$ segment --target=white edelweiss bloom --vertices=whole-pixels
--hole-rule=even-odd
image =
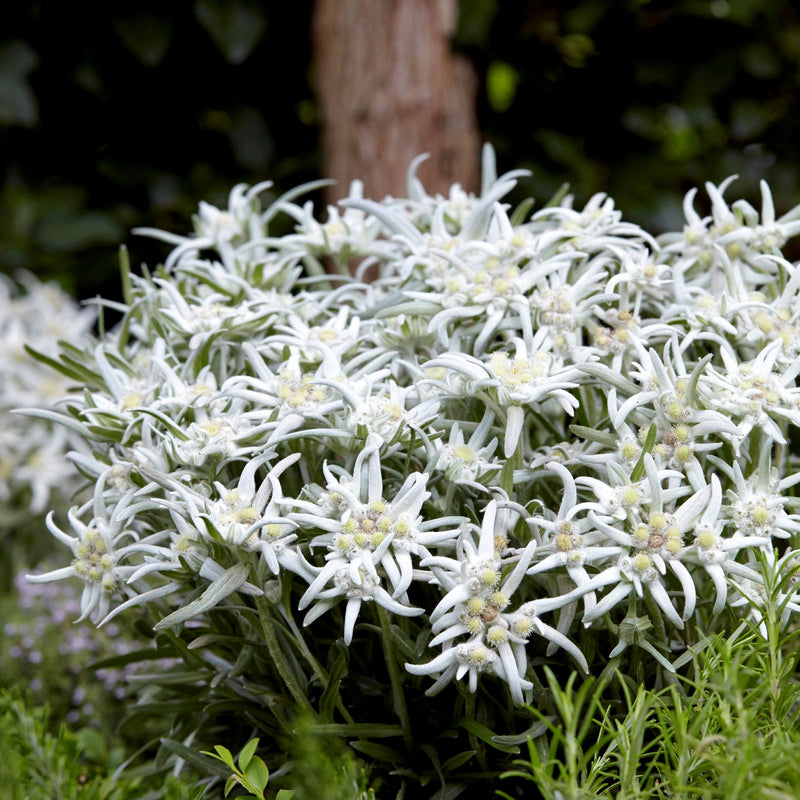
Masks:
[[[373,600],[393,613],[409,616],[421,614],[424,610],[409,606],[406,592],[414,577],[412,557],[424,558],[430,555],[428,547],[445,545],[457,536],[462,518],[457,517],[441,518],[425,521],[421,514],[422,505],[430,494],[427,488],[427,474],[411,473],[391,500],[385,497],[380,455],[380,439],[371,436],[356,459],[352,477],[336,478],[327,465],[322,468],[328,481],[328,506],[298,501],[285,501],[286,505],[301,509],[288,513],[288,518],[304,530],[320,529],[326,532],[310,541],[311,550],[323,547],[327,550],[324,567],[309,566],[314,576],[299,603],[300,611],[316,600],[304,623],[309,624],[345,596],[347,600],[344,637],[347,644],[352,640],[353,630],[362,601]],[[382,587],[381,582],[385,577],[392,585],[392,594]],[[445,526],[454,524],[459,528],[440,530]],[[331,580],[334,587],[324,589]]]
[[[164,438],[164,447],[170,459],[179,464],[200,467],[210,458],[218,458],[225,461],[248,455],[262,448],[262,444],[252,444],[248,442],[256,431],[250,421],[245,417],[242,404],[234,402],[225,410],[217,414],[208,414],[205,408],[198,408],[195,412],[196,419],[178,434],[172,432]]]
[[[610,369],[620,372],[628,372],[630,368],[629,363],[635,355],[642,355],[654,342],[662,342],[674,336],[674,329],[658,320],[644,322],[638,314],[628,308],[627,303],[621,300],[618,307],[595,309],[596,317],[604,324],[595,326],[592,332],[592,345],[595,353],[610,359]]]
[[[783,491],[800,481],[800,474],[796,473],[780,480],[777,470],[771,468],[769,448],[763,447],[758,468],[745,479],[738,461],[729,467],[715,460],[715,464],[732,480],[735,488],[728,490],[728,505],[725,510],[741,535],[758,537],[787,539],[800,531],[800,514],[788,514],[784,507],[795,499],[783,495]],[[765,551],[769,559],[772,554],[771,546],[766,546]]]
[[[495,417],[491,409],[487,409],[481,421],[474,430],[466,443],[460,423],[456,422],[451,425],[447,444],[443,444],[441,439],[435,439],[435,446],[437,451],[435,469],[444,471],[447,480],[476,489],[482,492],[487,488],[478,480],[497,473],[502,467],[502,463],[496,463],[493,458],[498,443],[495,437],[486,444],[486,439],[490,432]]]
[[[724,371],[711,366],[701,378],[700,390],[707,404],[725,414],[741,421],[738,428],[740,439],[746,436],[755,428],[761,429],[765,435],[780,444],[786,444],[786,439],[780,425],[800,426],[800,388],[795,387],[795,380],[800,372],[800,356],[796,357],[782,372],[775,368],[782,346],[781,341],[774,341],[762,349],[754,360],[741,363],[730,347],[720,347],[720,354],[725,367]]]
[[[283,209],[297,221],[295,232],[276,241],[281,248],[293,249],[316,256],[333,255],[343,261],[368,255],[379,255],[390,259],[397,248],[393,243],[378,239],[382,229],[380,220],[355,207],[346,207],[342,214],[335,206],[327,206],[327,222],[319,223],[314,216],[313,202],[309,201],[300,208],[291,204],[284,204]],[[363,184],[357,180],[351,183],[349,194],[345,200],[363,200]]]
[[[489,670],[507,683],[513,701],[517,704],[523,703],[523,692],[533,686],[525,677],[528,667],[525,645],[533,633],[568,651],[585,671],[588,667],[582,653],[567,637],[538,618],[538,613],[560,607],[571,601],[574,594],[528,602],[515,611],[508,609],[513,595],[523,579],[537,545],[532,541],[509,558],[500,557],[507,549],[507,535],[517,521],[518,511],[504,507],[497,501],[492,501],[485,507],[477,548],[469,535],[459,539],[458,558],[432,557],[426,561],[447,593],[431,614],[432,630],[436,635],[429,645],[443,645],[443,652],[425,665],[406,664],[406,670],[415,675],[441,674],[426,694],[435,694],[453,679],[460,680],[468,674],[470,692],[476,691],[479,673]],[[501,574],[503,563],[514,563],[513,569],[504,579]],[[462,636],[467,641],[455,642]]]
[[[26,487],[30,490],[29,509],[32,514],[41,514],[48,506],[54,496],[60,496],[66,499],[79,488],[73,468],[67,458],[67,453],[74,444],[68,430],[61,428],[52,428],[36,421],[29,421],[26,426],[25,435],[15,442],[13,460],[7,456],[3,458],[3,447],[0,443],[0,473],[4,472],[2,464],[8,459],[8,475],[0,475],[0,483],[7,482]]]
[[[166,362],[164,358],[153,356],[152,363],[161,380],[158,397],[150,404],[151,408],[167,410],[174,414],[190,408],[206,408],[212,413],[221,413],[225,405],[225,400],[219,397],[219,389],[216,375],[210,365],[203,367],[197,375],[184,376]]]
[[[523,648],[534,626],[520,623],[516,616],[504,614],[529,565],[536,545],[533,541],[511,559],[517,565],[503,581],[501,552],[506,549],[508,533],[514,526],[519,513],[499,506],[494,499],[485,508],[477,547],[470,536],[462,536],[458,542],[456,558],[433,556],[423,561],[421,566],[430,568],[447,593],[429,616],[435,636],[430,645],[444,644],[444,652],[426,665],[406,664],[406,669],[413,674],[443,673],[428,693],[435,693],[455,677],[458,681],[468,672],[470,691],[476,691],[478,674],[488,667],[507,683],[514,703],[523,703],[523,690],[532,688],[532,684],[524,677],[528,667]],[[468,637],[463,644],[453,644],[458,637]],[[517,645],[522,651],[515,652]]]
[[[201,250],[217,249],[227,266],[233,262],[236,247],[251,238],[263,238],[264,227],[257,196],[272,185],[269,180],[250,187],[240,183],[231,190],[227,209],[219,209],[205,202],[201,202],[195,220],[195,236],[187,237],[148,228],[134,229],[134,233],[155,238],[176,246],[165,261],[165,267],[170,270],[185,257],[193,257]]]
[[[560,250],[577,250],[590,255],[613,245],[620,247],[627,247],[645,242],[657,250],[657,244],[652,236],[635,224],[622,221],[621,212],[615,208],[614,200],[603,193],[598,193],[590,198],[583,210],[579,211],[572,208],[573,197],[568,195],[560,205],[547,207],[535,213],[531,219],[535,222],[547,222],[558,234],[562,242]]]
[[[164,340],[156,340],[152,352],[142,352],[129,359],[107,345],[99,344],[93,352],[94,363],[103,381],[102,390],[87,391],[80,415],[94,424],[108,428],[112,424],[126,427],[137,419],[136,409],[151,406],[158,392],[159,379],[150,359],[163,356]]]
[[[722,446],[720,441],[703,441],[709,434],[732,442],[735,448],[739,447],[740,430],[726,415],[717,410],[704,394],[697,390],[711,356],[698,362],[689,374],[675,340],[671,339],[665,344],[663,359],[652,349],[647,353],[642,353],[640,365],[631,373],[642,386],[642,391],[633,394],[619,406],[611,423],[616,429],[629,419],[642,426],[638,435],[643,442],[650,424],[656,424],[656,443],[652,451],[657,463],[684,472],[698,492],[706,483],[698,455]]]
[[[273,371],[264,359],[249,342],[244,342],[242,349],[256,376],[238,375],[229,378],[223,385],[220,394],[248,402],[253,408],[244,415],[271,432],[266,444],[272,444],[281,437],[303,426],[307,420],[319,421],[326,425],[326,415],[342,407],[342,400],[331,392],[329,384],[341,375],[342,366],[331,351],[326,351],[322,362],[313,372],[302,369],[300,351],[295,351]]]
[[[97,621],[107,615],[113,594],[130,592],[124,584],[137,567],[123,563],[132,551],[157,550],[156,543],[167,535],[162,532],[142,540],[130,524],[130,518],[136,511],[131,507],[135,492],[131,491],[124,495],[109,512],[104,496],[104,476],[100,476],[95,487],[94,498],[83,506],[71,508],[67,515],[73,534],[62,531],[55,523],[52,511],[47,515],[46,524],[52,535],[72,550],[74,558],[70,566],[42,574],[25,576],[31,582],[38,583],[56,581],[72,577],[78,577],[84,584],[79,621],[89,618]],[[87,525],[80,518],[90,511],[93,515]],[[125,545],[125,540],[131,540],[131,544]]]
[[[583,345],[583,332],[603,304],[615,299],[618,295],[602,292],[607,274],[608,258],[595,257],[582,266],[577,276],[570,276],[571,261],[539,282],[528,298],[530,309],[537,329],[547,328],[554,353],[576,363],[586,360],[586,349]],[[532,337],[532,330],[529,326],[524,332],[529,341]]]
[[[715,187],[708,185],[709,193],[714,201],[715,213],[718,206],[724,219],[723,226],[724,231],[717,241],[726,247],[729,257],[746,259],[753,263],[758,254],[778,254],[788,239],[800,232],[800,208],[796,207],[776,220],[772,194],[766,181],[761,180],[762,207],[760,215],[750,204],[743,200],[736,201],[732,206],[743,218],[743,222],[732,228],[733,220],[739,221],[729,210],[721,208],[725,205],[721,195],[714,196]]]
[[[413,246],[423,241],[423,235],[419,231],[426,231],[443,241],[452,240],[463,241],[489,239],[493,236],[493,217],[497,212],[498,201],[511,191],[516,184],[518,178],[531,175],[528,170],[519,169],[497,176],[494,152],[490,145],[485,144],[482,153],[482,174],[481,197],[465,193],[458,183],[452,186],[448,197],[428,195],[416,174],[417,168],[428,156],[419,156],[411,162],[407,174],[408,197],[397,201],[389,197],[381,204],[347,201],[343,205],[366,208],[381,218],[387,228]]]
[[[755,293],[748,304],[744,305],[737,318],[737,327],[733,333],[738,334],[737,343],[744,348],[752,342],[762,349],[776,340],[780,342],[781,348],[775,363],[780,366],[789,366],[800,353],[800,305],[797,301],[798,288],[800,284],[800,271],[789,265],[792,269],[786,270],[791,276],[782,294],[769,303],[763,293]]]
[[[173,337],[186,338],[189,350],[196,350],[206,342],[214,342],[218,347],[221,340],[239,341],[248,337],[255,330],[268,327],[268,320],[277,313],[285,312],[286,306],[270,304],[260,297],[233,302],[230,296],[221,292],[199,292],[197,297],[184,295],[173,282],[155,277],[154,282],[160,287],[162,301],[156,312],[158,318]]]
[[[596,468],[605,466],[610,460],[619,464],[629,475],[637,463],[641,455],[644,438],[640,434],[641,430],[646,437],[647,427],[638,430],[627,423],[618,413],[620,408],[615,387],[609,386],[606,404],[613,431],[599,431],[579,426],[576,430],[594,446],[577,449],[573,446],[570,450],[575,462]],[[590,368],[594,371],[600,367],[603,371],[597,374],[602,380],[606,369],[605,365],[585,365],[584,369]],[[536,463],[546,465],[551,459],[546,458],[546,454],[536,459]],[[646,416],[641,423],[646,425],[647,420]]]
[[[696,189],[687,194],[684,204],[684,211],[689,222],[682,237],[668,234],[661,238],[666,245],[664,253],[678,255],[673,268],[676,281],[682,284],[688,281],[718,296],[724,289],[739,302],[761,285],[771,282],[775,267],[763,259],[763,255],[779,255],[779,249],[789,236],[795,235],[800,229],[797,222],[798,208],[794,209],[776,221],[771,194],[766,184],[762,182],[762,217],[760,225],[758,212],[746,201],[740,200],[729,206],[722,196],[736,176],[732,176],[717,186],[706,182],[706,189],[712,202],[712,216],[701,219],[692,208]]]
[[[545,532],[543,542],[537,550],[535,564],[527,570],[527,575],[533,575],[564,568],[574,585],[580,589],[589,585],[592,581],[584,565],[605,561],[619,554],[622,549],[617,543],[609,543],[607,537],[596,529],[592,521],[585,517],[576,519],[576,515],[585,509],[585,504],[578,504],[576,483],[567,467],[551,461],[546,468],[557,475],[563,482],[562,502],[557,513],[551,518],[533,516],[531,520]],[[644,499],[638,487],[628,486],[620,494],[621,507],[636,506]],[[589,611],[595,605],[595,596],[592,590],[583,595],[585,611]]]
[[[528,294],[531,288],[564,263],[573,260],[571,256],[555,256],[542,261],[529,258],[525,264],[518,264],[519,254],[509,259],[504,246],[494,246],[481,242],[469,242],[446,250],[433,250],[434,254],[446,262],[449,266],[439,274],[424,277],[429,286],[426,292],[406,291],[405,295],[412,299],[434,304],[438,310],[428,322],[428,331],[435,332],[441,345],[447,347],[451,338],[448,332],[452,324],[461,329],[461,337],[471,341],[470,352],[481,353],[500,328],[512,327],[531,338],[532,334]],[[509,224],[508,235],[514,238]]]
[[[671,271],[669,266],[656,260],[658,256],[645,247],[620,249],[610,244],[608,248],[614,255],[620,264],[617,272],[610,277],[605,288],[607,293],[621,292],[625,294],[623,300],[627,300],[633,291],[633,313],[637,315],[641,313],[643,299],[647,297],[660,300],[666,297],[666,287],[671,281]]]
[[[416,385],[401,387],[393,380],[375,381],[382,373],[374,373],[352,383],[341,393],[348,407],[344,421],[347,428],[363,440],[371,436],[391,445],[409,442],[413,435],[425,436],[421,433],[437,416],[440,404],[439,398],[422,399]]]
[[[610,541],[621,545],[624,549],[616,565],[610,566],[591,579],[584,588],[593,590],[613,584],[617,584],[584,616],[584,623],[590,623],[609,611],[633,592],[643,598],[645,587],[666,617],[678,628],[683,628],[684,622],[695,611],[696,591],[692,577],[683,560],[685,550],[684,539],[709,502],[712,488],[708,485],[690,497],[676,509],[665,508],[665,498],[672,505],[661,486],[662,475],[658,470],[652,457],[648,453],[645,457],[645,467],[650,487],[650,499],[648,511],[630,508],[624,529],[611,524],[597,515],[595,511],[589,511],[589,519]],[[678,614],[668,594],[664,579],[668,567],[679,581],[684,598],[683,615]]]
[[[749,548],[763,549],[771,544],[769,536],[747,535],[739,528],[731,536],[724,536],[725,521],[721,514],[722,491],[717,475],[711,475],[711,493],[708,505],[696,525],[694,531],[694,541],[682,555],[685,560],[699,565],[710,577],[715,587],[716,597],[712,611],[714,615],[720,614],[725,606],[728,594],[728,577],[733,576],[746,581],[759,581],[759,574],[752,568],[735,560],[738,553]]]
[[[282,474],[300,459],[300,453],[293,454],[273,464],[268,464],[274,453],[268,452],[249,461],[242,471],[235,487],[230,488],[218,482],[214,483],[218,500],[197,494],[173,481],[166,482],[184,501],[187,512],[199,531],[207,530],[204,520],[208,521],[226,542],[248,551],[259,552],[273,574],[278,574],[280,565],[304,575],[297,553],[288,546],[296,540],[295,523],[281,515],[280,507],[283,497],[279,481]],[[257,490],[255,484],[256,471],[264,465],[268,465],[268,473]]]
[[[581,375],[576,368],[563,366],[560,359],[545,349],[546,330],[539,330],[529,346],[521,339],[514,339],[515,352],[513,358],[505,351],[495,351],[482,360],[460,353],[446,353],[425,364],[426,369],[440,367],[464,374],[469,380],[466,388],[476,391],[486,391],[506,411],[507,417],[504,441],[504,454],[507,459],[517,448],[523,429],[525,413],[524,405],[542,403],[547,400],[555,400],[567,414],[572,415],[579,404],[578,400],[566,390],[579,386],[573,380]]]
[[[288,319],[286,323],[275,325],[276,334],[269,338],[263,345],[274,344],[277,358],[277,350],[288,344],[294,350],[299,351],[302,360],[311,362],[323,360],[323,348],[331,352],[339,359],[356,349],[362,343],[363,329],[369,327],[348,307],[343,305],[333,317],[317,318],[313,320],[306,320],[294,316]],[[359,347],[360,352],[365,348]]]

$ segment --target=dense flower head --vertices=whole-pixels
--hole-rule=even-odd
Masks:
[[[596,194],[582,210],[569,195],[537,211],[510,208],[504,199],[524,171],[497,176],[487,149],[482,192],[430,196],[410,167],[408,198],[364,199],[360,184],[319,223],[301,188],[261,207],[263,186],[234,188],[227,210],[201,204],[193,236],[146,231],[174,247],[154,277],[131,276],[125,319],[93,348],[61,355],[62,368],[85,377],[86,386],[49,414],[86,445],[72,463],[96,487],[93,502],[69,513],[70,534],[50,518],[51,533],[73,550],[73,564],[36,580],[76,577],[84,583],[83,615],[106,619],[131,606],[152,603],[162,616],[157,627],[175,627],[237,602],[292,600],[279,613],[304,612],[304,624],[355,647],[375,631],[369,620],[401,619],[434,654],[427,660],[406,641],[407,673],[434,677],[429,694],[464,679],[467,690],[506,685],[514,704],[524,703],[534,691],[532,659],[568,656],[586,670],[576,637],[607,629],[621,638],[614,655],[635,644],[669,667],[670,636],[694,616],[740,609],[764,587],[764,565],[777,563],[775,550],[798,545],[797,460],[790,447],[800,422],[797,376],[800,370],[800,266],[784,260],[780,247],[800,230],[797,209],[778,219],[764,183],[761,209],[724,199],[732,184],[708,185],[709,215],[696,212],[696,191],[686,196],[684,229],[657,239],[625,219],[609,197]],[[269,227],[278,214],[294,222],[294,233],[274,237]],[[657,648],[644,630],[669,631]],[[645,620],[632,634],[627,620]]]

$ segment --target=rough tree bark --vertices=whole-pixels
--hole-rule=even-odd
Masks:
[[[480,142],[476,116],[477,80],[470,62],[452,52],[451,41],[457,18],[457,0],[316,0],[313,23],[316,82],[321,118],[325,175],[338,180],[327,196],[331,202],[347,194],[350,181],[357,177],[365,183],[365,196],[380,199],[388,194],[405,197],[405,173],[410,160],[426,151],[432,157],[421,166],[418,174],[429,192],[445,193],[454,181],[471,191],[477,187]]]

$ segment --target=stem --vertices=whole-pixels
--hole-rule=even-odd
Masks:
[[[485,745],[472,731],[468,731],[468,741],[471,749],[475,750],[477,755],[479,765],[484,772],[488,772],[489,768]],[[465,712],[465,717],[472,720],[475,720],[476,697],[475,693],[469,692],[466,697]]]
[[[256,605],[265,642],[276,669],[293,698],[303,709],[316,716],[312,705],[298,683],[286,658],[279,644],[271,616],[270,602],[262,595],[255,598]]]
[[[376,604],[381,627],[383,650],[392,687],[393,705],[404,732],[404,740],[407,748],[411,750],[413,743],[409,716],[402,685],[402,676],[398,667],[397,659],[391,631],[391,626],[387,612],[382,606]]]
[[[309,664],[317,678],[320,680],[323,690],[327,689],[329,682],[329,676],[321,666],[309,649],[301,632],[289,611],[285,609],[285,618],[296,640],[301,653]],[[337,700],[336,706],[347,723],[353,723],[354,719],[350,714],[340,696]]]

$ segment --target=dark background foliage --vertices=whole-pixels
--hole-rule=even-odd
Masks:
[[[321,176],[309,30],[312,0],[283,3],[252,0],[196,0],[62,3],[54,0],[7,4],[0,30],[0,270],[30,269],[41,276],[55,276],[81,296],[117,294],[116,249],[127,240],[134,262],[155,263],[163,253],[161,246],[127,235],[131,228],[143,224],[182,232],[201,198],[222,206],[232,184],[271,178],[279,190]],[[570,181],[580,203],[599,190],[611,194],[628,217],[656,232],[681,225],[680,199],[690,187],[739,173],[734,191],[758,203],[758,179],[769,180],[780,213],[800,201],[800,115],[796,104],[800,77],[800,17],[793,3],[777,0],[680,0],[673,2],[602,0],[463,0],[455,45],[472,59],[480,78],[479,117],[483,137],[495,145],[501,170],[527,165],[535,174],[520,190],[544,200],[564,181]]]

